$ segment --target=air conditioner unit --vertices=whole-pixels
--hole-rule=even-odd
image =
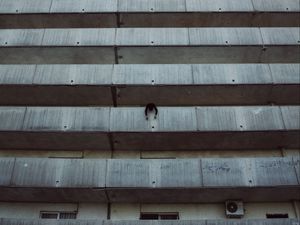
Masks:
[[[226,216],[229,218],[240,218],[244,216],[244,210],[243,203],[242,201],[230,200],[225,202],[226,210]]]

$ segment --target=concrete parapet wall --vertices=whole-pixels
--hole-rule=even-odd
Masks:
[[[139,64],[161,64],[170,63],[174,64],[187,63],[299,63],[298,52],[298,47],[300,41],[298,27],[280,28],[232,28],[113,28],[91,29],[4,29],[0,30],[0,44],[1,48],[0,61],[1,64],[43,64],[68,64],[72,63],[79,64],[110,64],[114,63],[126,64],[130,64],[134,63]]]
[[[151,102],[164,106],[219,105],[253,105],[280,104],[289,105],[300,104],[300,87],[299,76],[300,64],[204,64],[184,65],[179,65],[0,65],[0,86],[1,90],[0,105],[65,106],[106,106],[145,105]]]
[[[290,158],[254,158],[220,159],[178,159],[164,160],[110,159],[104,160],[82,159],[50,159],[28,158],[4,158],[0,159],[1,194],[0,201],[58,202],[130,202],[153,203],[172,203],[221,202],[230,199],[240,199],[244,201],[287,201],[291,199],[298,200],[300,188],[299,177],[299,157]]]
[[[122,150],[181,150],[188,149],[192,150],[211,149],[258,149],[299,148],[299,106],[245,106],[241,107],[158,107],[159,112],[156,120],[151,113],[148,121],[144,114],[144,107],[121,107],[117,108],[103,107],[0,107],[0,120],[4,122],[0,123],[0,148],[4,149],[75,150],[89,149],[94,150],[105,150],[109,149]]]

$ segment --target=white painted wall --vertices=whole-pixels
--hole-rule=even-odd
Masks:
[[[117,204],[112,204],[112,210],[111,219],[116,220],[135,220],[139,219],[140,212],[178,212],[181,219],[185,220],[198,219],[222,219],[226,218],[225,211],[225,206],[223,203],[217,204],[140,204],[119,204],[115,203]],[[245,213],[244,219],[265,219],[267,213],[288,213],[290,218],[297,218],[295,208],[293,202],[275,202],[273,203],[244,203]]]
[[[205,219],[222,219],[226,218],[224,212],[224,204],[163,204],[159,205],[153,204],[143,204],[141,207],[141,212],[179,212],[179,218],[183,220],[187,220],[192,219],[192,220]]]
[[[40,211],[77,211],[77,204],[65,204],[43,203],[0,203],[0,217],[5,218],[21,218],[32,219],[36,219],[40,217]]]
[[[115,204],[111,204],[111,219],[114,220],[138,220],[140,216],[140,204],[121,203],[113,203]]]
[[[36,219],[40,217],[40,211],[67,211],[69,212],[78,211],[77,219],[103,219],[103,220],[107,219],[107,204],[91,204],[87,203],[73,204],[64,204],[58,203],[60,204],[50,203],[12,203],[0,202],[0,218],[17,218]]]
[[[289,214],[289,218],[296,218],[295,209],[293,203],[294,202],[280,202],[276,203],[246,203],[244,207],[246,212],[245,213],[245,217],[243,217],[247,219],[254,218],[262,219],[266,218],[266,214],[272,214],[276,213],[283,214],[287,213]]]
[[[141,212],[178,212],[181,219],[185,220],[210,219],[222,219],[226,218],[225,213],[225,207],[223,203],[215,204],[135,204],[115,203],[111,205],[111,220],[138,220]],[[107,204],[95,203],[66,204],[42,203],[10,203],[0,202],[0,218],[20,218],[35,219],[39,218],[40,211],[78,211],[77,219],[107,219]],[[285,202],[263,203],[244,203],[245,213],[244,219],[265,219],[267,213],[288,213],[290,218],[296,218],[300,213],[300,201],[294,202]]]
[[[107,204],[89,203],[80,203],[78,209],[78,219],[99,219],[106,220],[107,218]]]

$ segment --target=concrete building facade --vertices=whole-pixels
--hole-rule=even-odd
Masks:
[[[201,225],[300,225],[300,23],[300,0],[67,0],[0,0],[0,225]],[[150,103],[156,104],[158,112],[146,107]]]

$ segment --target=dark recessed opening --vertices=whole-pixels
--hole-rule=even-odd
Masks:
[[[289,218],[288,214],[266,214],[266,218],[271,219],[272,219],[275,218],[273,219],[278,218]]]
[[[140,219],[143,220],[158,220],[159,216],[158,214],[143,213],[141,213]]]

